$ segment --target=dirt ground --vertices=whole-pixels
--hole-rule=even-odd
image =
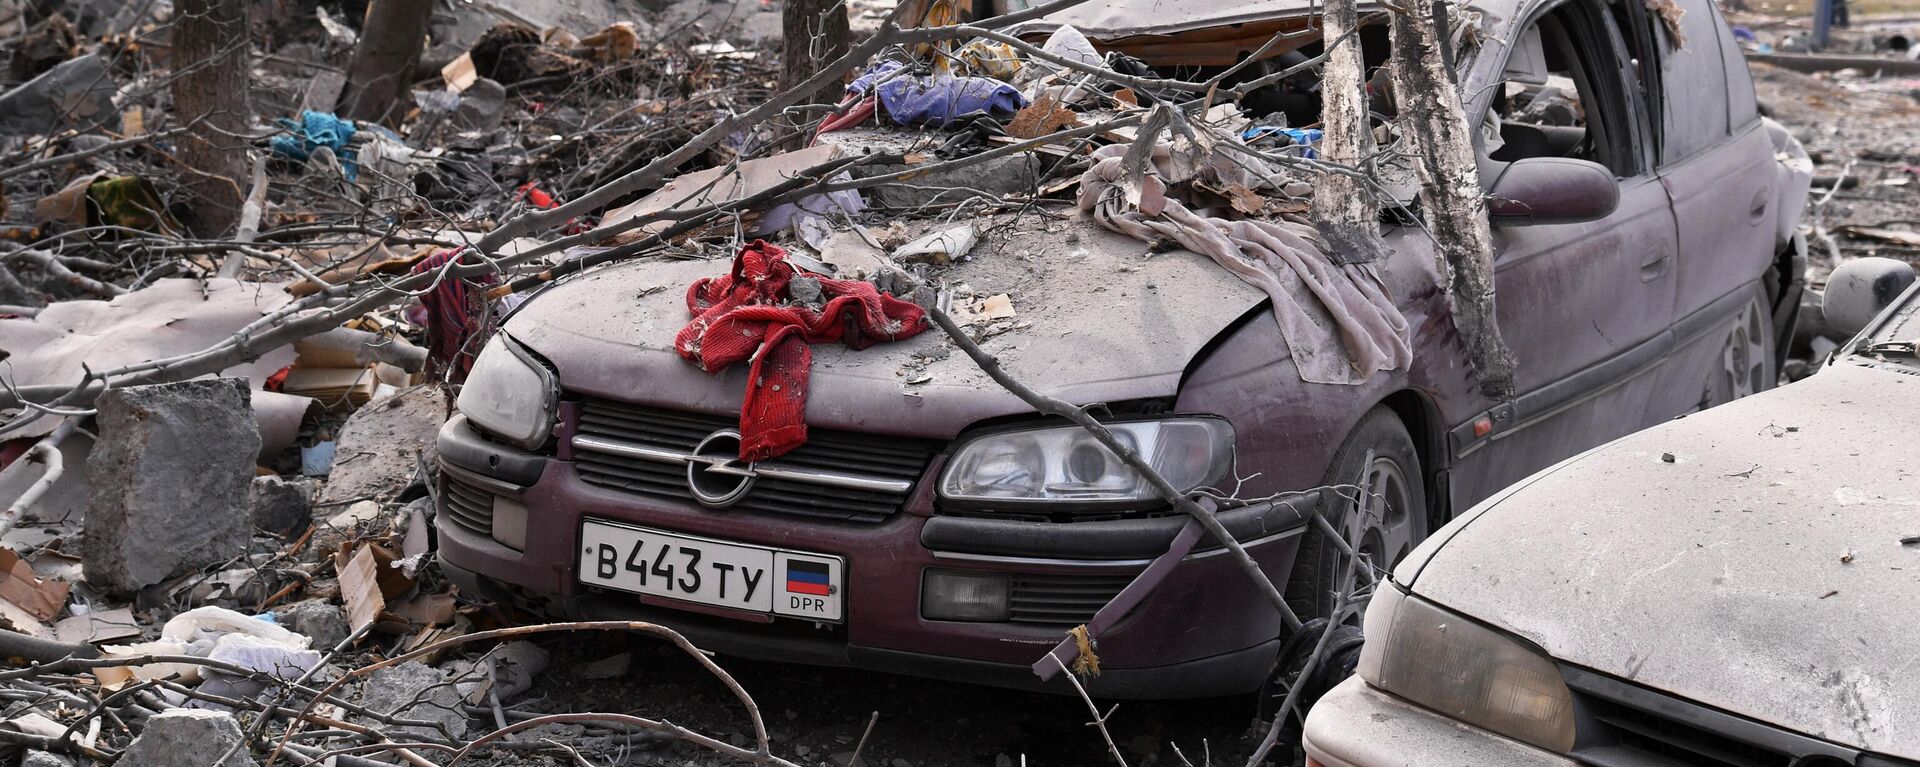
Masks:
[[[1809,281],[1816,289],[1824,285],[1825,276],[1839,263],[1859,256],[1884,256],[1920,264],[1920,202],[1920,132],[1913,127],[1920,116],[1920,78],[1853,69],[1809,74],[1758,63],[1750,64],[1762,112],[1790,127],[1815,163],[1815,178],[1804,227],[1810,247]],[[1909,17],[1857,17],[1852,29],[1836,30],[1836,45],[1866,53],[1898,33],[1912,39],[1920,21]],[[1800,19],[1734,14],[1734,23],[1747,25],[1761,42],[1791,38],[1806,24]]]
[[[856,671],[746,661],[721,657],[718,662],[738,679],[763,711],[775,750],[796,763],[845,767],[875,713],[879,713],[859,760],[870,767],[1070,765],[1112,763],[1084,705],[1079,699]],[[665,719],[750,747],[753,733],[745,713],[726,689],[676,649],[653,639],[604,637],[541,642],[554,656],[548,671],[516,709],[614,711]],[[1194,764],[1244,764],[1255,703],[1251,695],[1197,701],[1121,702],[1109,720],[1109,729],[1130,765],[1181,765],[1175,746]],[[630,765],[700,765],[733,763],[677,742],[636,742]],[[577,676],[579,667],[624,652],[633,657],[629,673],[613,679],[582,680]]]

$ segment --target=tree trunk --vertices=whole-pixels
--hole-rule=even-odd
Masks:
[[[372,0],[367,7],[360,34],[347,71],[347,81],[337,112],[342,117],[353,120],[376,122],[397,129],[410,101],[410,87],[414,79],[414,70],[420,58],[433,6],[432,0]]]
[[[1365,75],[1359,35],[1347,36],[1357,23],[1355,0],[1325,0],[1323,40],[1336,45],[1328,53],[1322,80],[1324,138],[1320,146],[1323,158],[1330,162],[1348,166],[1357,166],[1374,150],[1364,89]],[[1373,192],[1361,178],[1331,173],[1319,177],[1310,210],[1315,224],[1329,244],[1328,257],[1336,263],[1371,263],[1387,252],[1379,232],[1379,206]]]
[[[192,202],[190,219],[196,231],[203,237],[222,237],[232,233],[240,215],[247,173],[248,133],[250,122],[248,56],[250,37],[246,0],[177,0],[174,12],[172,62],[177,76],[170,85],[176,115],[189,130],[181,139],[176,155],[186,170],[184,183]]]
[[[1400,134],[1417,146],[1414,159],[1421,186],[1418,196],[1434,241],[1443,257],[1439,266],[1447,278],[1454,326],[1462,338],[1484,394],[1497,400],[1512,396],[1515,359],[1500,334],[1496,313],[1492,242],[1484,195],[1478,178],[1471,133],[1458,91],[1444,64],[1432,0],[1407,0],[1405,10],[1392,13],[1390,58]]]
[[[782,9],[782,72],[780,85],[783,90],[795,86],[817,73],[824,64],[844,54],[850,47],[849,17],[845,0],[785,0]],[[843,97],[842,87],[830,83],[806,98],[807,103],[836,105]]]

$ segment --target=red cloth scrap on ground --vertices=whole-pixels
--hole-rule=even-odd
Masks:
[[[430,359],[436,371],[451,371],[455,382],[462,381],[470,369],[477,350],[465,348],[478,326],[479,312],[484,310],[484,299],[476,297],[467,280],[447,274],[430,290],[421,296],[420,300],[426,312],[426,331]],[[465,248],[453,248],[440,251],[416,263],[412,269],[415,274],[438,270],[461,254]],[[489,274],[472,281],[483,286],[498,283],[497,276]]]
[[[689,289],[686,300],[694,319],[677,334],[674,345],[679,354],[712,374],[742,360],[751,360],[748,387],[744,397],[740,423],[742,461],[760,461],[788,453],[806,441],[804,413],[812,357],[810,344],[840,342],[854,349],[916,336],[928,325],[923,308],[881,292],[865,281],[846,281],[808,275],[819,282],[825,305],[819,312],[805,305],[789,305],[788,285],[797,273],[781,247],[757,240],[740,250],[729,275],[698,280]]]

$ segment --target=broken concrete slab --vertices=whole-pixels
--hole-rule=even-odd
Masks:
[[[147,720],[144,731],[121,754],[117,764],[127,767],[250,767],[257,764],[245,747],[240,726],[231,714],[201,709],[173,709],[154,715]],[[220,762],[213,761],[229,751],[233,754]]]
[[[258,476],[253,479],[251,491],[250,516],[252,527],[284,538],[298,535],[312,523],[313,511],[314,481],[303,477]]]
[[[459,694],[440,671],[416,661],[410,661],[398,665],[379,669],[371,674],[363,690],[361,704],[369,709],[398,717],[436,722],[446,727],[448,734],[457,739],[464,736],[468,725]],[[386,732],[397,739],[402,735],[429,735],[438,737],[442,734],[426,727],[389,727]]]
[[[299,602],[281,609],[278,613],[279,620],[291,630],[309,637],[312,641],[312,646],[324,651],[333,648],[348,637],[350,632],[345,611],[327,601],[315,599]]]
[[[251,538],[250,501],[254,464],[261,440],[251,411],[248,384],[242,379],[205,379],[184,382],[110,389],[99,397],[97,423],[100,440],[87,464],[92,486],[83,531],[83,561],[90,585],[111,592],[131,592],[182,573],[243,555]]]
[[[371,402],[353,414],[339,434],[328,481],[318,503],[333,509],[361,499],[391,499],[412,482],[421,463],[432,464],[436,459],[435,440],[449,408],[444,394],[434,386],[417,386]]]

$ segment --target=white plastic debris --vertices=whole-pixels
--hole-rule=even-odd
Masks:
[[[893,255],[896,260],[904,262],[923,262],[937,264],[945,264],[965,256],[973,247],[978,239],[978,231],[971,223],[957,226],[929,233],[913,240],[896,249]]]
[[[221,607],[207,606],[181,613],[170,620],[162,627],[161,638],[187,644],[198,655],[206,656],[221,637],[231,634],[248,635],[271,643],[303,650],[311,645],[309,639],[274,623]]]

